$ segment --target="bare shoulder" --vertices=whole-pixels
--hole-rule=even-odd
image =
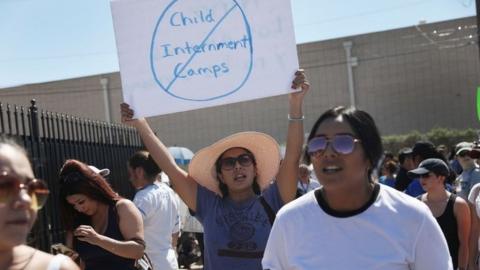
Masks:
[[[455,200],[454,204],[455,202],[455,205],[463,205],[468,206],[468,204],[466,200],[459,196],[456,196]]]
[[[458,196],[455,198],[454,207],[454,211],[455,213],[459,212],[463,212],[467,213],[469,210],[469,205],[466,200]]]
[[[121,199],[116,203],[116,207],[119,215],[122,216],[128,215],[129,216],[137,216],[141,218],[141,216],[140,212],[133,202],[127,199]]]
[[[130,200],[126,199],[121,199],[117,201],[116,205],[117,209],[124,208],[126,208],[135,207],[134,203]]]

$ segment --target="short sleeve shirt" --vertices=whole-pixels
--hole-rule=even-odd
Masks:
[[[204,228],[205,256],[204,269],[209,270],[223,269],[234,270],[236,269],[241,270],[248,269],[250,270],[261,269],[261,261],[271,228],[270,220],[266,211],[260,200],[260,196],[256,196],[249,200],[239,203],[232,201],[229,197],[223,198],[218,195],[199,185],[197,195],[197,209],[196,216],[202,224]],[[262,195],[269,206],[275,213],[280,209],[283,204],[278,189],[277,185],[274,183],[265,189]]]

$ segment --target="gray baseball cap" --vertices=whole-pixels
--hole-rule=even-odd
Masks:
[[[431,158],[423,161],[419,164],[418,168],[411,170],[407,173],[408,177],[413,178],[432,172],[438,175],[448,176],[450,172],[448,166],[443,160],[435,158]]]

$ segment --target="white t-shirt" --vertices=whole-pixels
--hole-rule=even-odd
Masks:
[[[49,263],[47,267],[47,270],[59,270],[61,267],[61,265],[64,261],[68,260],[69,257],[66,256],[62,254],[58,254],[54,256],[54,257]]]
[[[480,183],[478,184],[476,184],[472,187],[468,196],[468,201],[474,205],[475,207],[476,213],[479,218],[480,216],[480,195],[479,197],[480,189]]]
[[[395,270],[417,269],[426,270],[447,270],[453,268],[446,241],[439,226],[427,206],[418,200],[384,185],[377,184],[371,199],[366,205],[357,211],[349,213],[339,213],[328,207],[322,199],[317,199],[316,195],[320,190],[311,192],[284,206],[278,213],[269,238],[262,263],[264,269],[296,269],[329,269],[342,270],[361,269],[378,270],[382,269]]]
[[[178,204],[173,190],[164,183],[156,182],[154,184],[148,185],[138,191],[135,196],[133,201],[142,214],[144,225],[144,230],[146,246],[146,252],[152,262],[155,269],[178,269],[178,265],[176,255],[172,245],[172,234],[179,232],[179,222]]]

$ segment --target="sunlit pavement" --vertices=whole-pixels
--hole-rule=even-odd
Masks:
[[[190,269],[201,270],[203,269],[203,265],[198,265],[194,263],[194,265],[193,263],[190,267]],[[185,268],[179,268],[182,269],[187,269]]]

